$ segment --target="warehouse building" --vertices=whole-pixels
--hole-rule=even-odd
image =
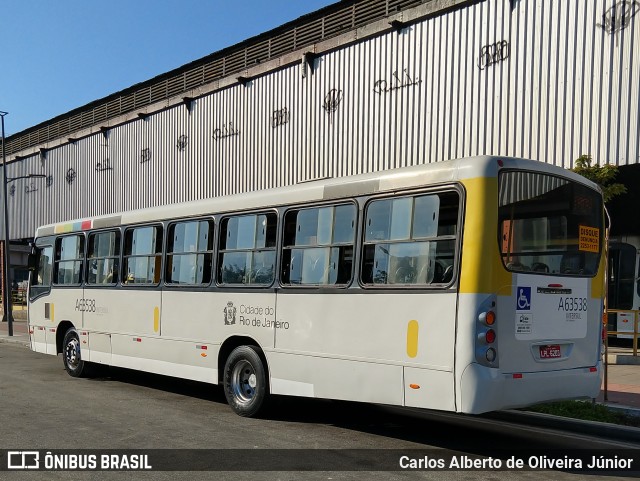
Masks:
[[[299,183],[319,178],[342,176],[475,155],[490,154],[526,157],[572,169],[578,156],[588,153],[598,164],[610,163],[621,167],[621,179],[629,185],[629,197],[614,204],[614,218],[621,235],[639,235],[638,221],[625,214],[640,181],[640,3],[636,0],[568,0],[560,2],[537,0],[353,0],[339,2],[258,36],[44,122],[6,139],[8,178],[27,177],[8,183],[9,231],[16,250],[33,236],[38,225],[71,219]],[[16,268],[15,279],[22,279],[25,274]]]

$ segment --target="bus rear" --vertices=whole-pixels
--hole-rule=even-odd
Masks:
[[[600,353],[602,324],[604,216],[602,195],[594,185],[572,174],[550,167],[534,171],[509,169],[509,163],[497,175],[497,216],[490,219],[496,229],[493,244],[482,255],[496,259],[487,270],[494,269],[489,295],[475,295],[473,306],[459,311],[473,318],[474,327],[470,331],[474,345],[474,358],[462,375],[460,399],[461,411],[474,413],[524,406],[547,401],[577,398],[596,398],[600,388]]]

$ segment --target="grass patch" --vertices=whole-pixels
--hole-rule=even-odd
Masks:
[[[604,405],[583,401],[561,401],[557,402],[541,404],[530,407],[526,410],[530,411],[577,419],[640,427],[640,418],[609,409]]]

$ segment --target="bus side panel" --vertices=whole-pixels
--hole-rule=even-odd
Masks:
[[[117,290],[111,289],[86,289],[84,321],[84,328],[92,331],[151,336],[160,335],[161,297],[160,289],[138,289],[122,288]]]
[[[28,320],[31,345],[31,349],[36,352],[47,353],[46,336],[46,328],[55,326],[55,311],[54,306],[49,295],[45,295],[30,302],[28,313]]]
[[[402,367],[349,360],[312,356],[305,356],[275,352],[269,354],[269,363],[272,374],[271,381],[271,393],[277,394],[378,403],[397,405],[402,405]],[[280,374],[286,374],[286,379],[276,377]]]
[[[33,332],[31,335],[31,349],[36,352],[47,353],[46,334],[46,327],[42,326],[32,326],[30,328]]]
[[[185,339],[218,344],[233,336],[251,337],[262,349],[272,348],[274,343],[275,307],[276,295],[272,292],[262,292],[253,290],[226,292],[221,290],[216,292],[165,290],[162,294],[162,338]]]
[[[217,370],[216,365],[219,347],[214,345],[206,345],[190,342],[160,339],[155,337],[146,337],[114,334],[110,337],[113,350],[111,365],[187,379],[211,383],[217,383]]]
[[[450,411],[455,411],[455,400],[452,391],[452,374],[449,372],[406,367],[404,369],[404,378],[405,406],[443,410]]]
[[[88,332],[89,360],[96,363],[110,365],[112,361],[111,356],[111,334]]]
[[[410,294],[392,293],[366,293],[325,294],[316,292],[278,293],[276,351],[301,355],[295,357],[295,362],[276,362],[271,374],[282,387],[283,394],[289,394],[285,388],[287,382],[312,384],[315,397],[324,397],[324,393],[331,393],[331,397],[347,398],[361,400],[386,399],[395,404],[408,396],[412,405],[428,408],[454,405],[454,359],[456,296],[455,291],[414,292]],[[336,391],[335,380],[324,374],[327,370],[339,377],[348,393],[342,394]],[[367,371],[376,382],[367,381],[361,377]],[[368,385],[366,396],[359,392],[363,383]],[[421,389],[415,393],[409,384],[421,384]],[[409,370],[405,379],[403,366],[421,369]]]
[[[46,325],[47,353],[55,355],[57,351],[56,341],[58,328],[62,322],[70,322],[79,332],[82,328],[83,314],[80,301],[83,297],[83,290],[81,287],[75,288],[69,288],[53,287],[50,295],[46,297],[49,307],[49,312],[51,319],[51,325]]]

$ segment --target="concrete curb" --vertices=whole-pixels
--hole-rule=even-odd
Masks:
[[[515,423],[526,424],[558,430],[565,430],[613,440],[631,442],[640,444],[640,428],[619,425],[593,421],[575,419],[546,414],[512,410],[507,410],[488,414],[483,416],[492,419],[501,420]]]
[[[608,354],[608,364],[613,365],[640,365],[640,356],[634,357],[633,355],[621,354]]]

